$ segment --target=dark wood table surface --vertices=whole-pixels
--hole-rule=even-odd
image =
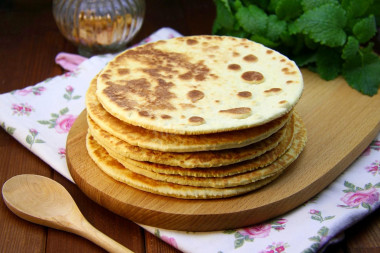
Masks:
[[[62,69],[54,63],[55,56],[61,51],[75,53],[77,49],[62,37],[57,28],[53,19],[50,0],[1,0],[0,5],[0,94],[38,83],[48,78],[65,73]],[[77,186],[63,177],[21,145],[1,128],[0,133],[0,184],[3,185],[5,181],[16,175],[23,174],[36,174],[46,176],[59,182],[67,189],[76,201],[80,209],[88,220],[97,228],[117,241],[136,252],[178,252],[174,248],[163,242],[131,221],[116,215],[93,202],[82,193]],[[105,251],[87,240],[72,234],[30,223],[19,218],[15,215],[0,200],[0,252],[100,252]],[[158,29],[162,27],[171,27],[185,35],[210,34],[215,13],[215,9],[212,0],[147,0],[147,7],[145,19],[142,29],[133,42],[139,41]],[[341,234],[341,241],[327,248],[324,252],[380,252],[380,219],[378,210]]]

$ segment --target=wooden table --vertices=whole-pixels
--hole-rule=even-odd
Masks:
[[[37,0],[33,1],[21,0],[6,0],[0,3],[0,93],[4,93],[40,82],[47,78],[62,74],[63,70],[53,62],[55,57],[61,51],[76,53],[76,48],[64,39],[57,29],[52,16],[50,0]],[[0,185],[13,176],[21,174],[37,174],[49,177],[57,181],[66,187],[78,204],[85,217],[96,227],[114,239],[136,252],[178,252],[178,251],[127,219],[122,218],[101,207],[88,198],[72,183],[59,174],[1,129],[0,134]],[[85,239],[72,234],[36,225],[20,219],[7,209],[3,201],[0,201],[0,252],[105,252]],[[143,28],[133,42],[139,41],[158,29],[166,26],[171,27],[185,35],[210,34],[213,20],[215,16],[215,9],[212,0],[147,0],[147,10]],[[324,252],[380,252],[380,211],[378,210],[343,233],[340,242],[327,248]]]

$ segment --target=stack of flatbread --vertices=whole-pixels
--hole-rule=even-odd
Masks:
[[[151,43],[130,49],[116,56],[92,81],[86,95],[87,121],[89,126],[86,145],[90,156],[101,170],[111,177],[132,187],[156,194],[188,199],[206,199],[230,197],[246,193],[272,182],[296,159],[305,146],[306,132],[302,121],[294,108],[302,93],[303,87],[302,75],[295,63],[277,52],[249,40],[223,36],[190,36]]]

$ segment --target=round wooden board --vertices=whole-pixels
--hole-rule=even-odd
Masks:
[[[241,196],[224,199],[208,200],[186,200],[160,196],[135,189],[114,180],[102,172],[93,162],[87,153],[85,145],[85,137],[87,130],[85,111],[80,115],[70,131],[67,141],[67,160],[70,172],[77,185],[86,195],[99,204],[116,213],[137,223],[167,229],[189,231],[212,231],[244,227],[281,215],[305,202],[321,191],[349,166],[367,146],[380,130],[380,94],[373,97],[365,96],[350,88],[343,79],[339,78],[329,82],[323,81],[316,75],[303,69],[305,88],[303,96],[296,108],[304,121],[308,132],[308,142],[303,152],[295,162],[276,180],[263,188]]]

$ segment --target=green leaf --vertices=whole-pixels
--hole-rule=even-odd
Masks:
[[[82,97],[79,95],[77,95],[72,98],[74,99],[78,99]]]
[[[229,30],[231,31],[226,31],[224,34],[228,36],[238,37],[241,38],[245,38],[249,36],[250,35],[246,32],[241,30]]]
[[[236,238],[244,238],[244,237],[241,233],[237,232],[234,234],[235,239]]]
[[[359,42],[355,37],[351,36],[349,36],[347,42],[344,47],[342,51],[342,58],[344,59],[348,59],[353,57],[358,53],[359,47],[360,46]]]
[[[64,94],[64,96],[63,96],[66,100],[70,100],[70,96],[68,94]]]
[[[281,0],[270,0],[268,7],[269,8],[267,8],[270,13],[275,13],[275,11],[278,5]]]
[[[307,36],[304,38],[305,44],[305,46],[310,49],[315,50],[319,47],[319,44],[314,41],[308,37]]]
[[[314,253],[315,251],[311,249],[305,249],[305,250],[301,252],[303,253]],[[318,247],[317,246],[317,248],[318,248]]]
[[[373,187],[372,183],[369,183],[365,185],[365,189],[367,190]]]
[[[33,139],[31,135],[28,135],[26,138],[26,142],[31,145],[33,144]]]
[[[223,4],[229,12],[231,12],[231,8],[229,4],[229,1],[227,0],[219,0],[222,4],[223,2]]]
[[[345,9],[347,13],[347,17],[350,19],[360,17],[364,15],[366,13],[373,3],[373,0],[342,0],[341,6]]]
[[[59,116],[59,114],[53,113],[51,113],[51,117],[54,118],[58,118]]]
[[[286,32],[287,27],[287,23],[284,21],[277,18],[278,17],[274,15],[270,15],[268,18],[268,22],[266,36],[269,40],[275,41],[279,40],[281,35],[285,32]]]
[[[244,245],[244,239],[236,239],[234,243],[234,245],[235,249],[236,249]]]
[[[235,19],[232,13],[229,5],[227,0],[215,0],[216,8],[216,17],[214,21],[213,28],[213,34],[216,34],[221,28],[232,29],[233,29],[235,21]]]
[[[268,8],[269,2],[268,0],[243,0],[243,3],[247,6],[251,4],[255,5],[259,7],[264,10]]]
[[[315,63],[316,61],[316,52],[310,52],[308,53],[304,53],[293,57],[293,60],[296,62],[297,66],[303,67],[312,63]]]
[[[298,17],[302,14],[302,10],[301,1],[299,0],[280,0],[279,2],[278,0],[275,10],[275,12],[279,19],[286,20],[288,21],[294,19]]]
[[[325,47],[320,47],[318,51],[317,52],[316,59],[317,71],[322,78],[326,80],[332,80],[336,78],[340,73],[342,68],[342,62],[340,54],[335,50],[331,48]]]
[[[322,236],[322,237],[326,237],[328,234],[329,229],[327,227],[323,226],[318,232],[318,234]]]
[[[274,48],[278,46],[279,45],[278,41],[277,43],[266,38],[266,37],[254,34],[254,35],[251,36],[250,39],[251,40],[264,45],[270,48]]]
[[[40,139],[38,139],[34,141],[36,142],[34,143],[44,143],[46,142]]]
[[[17,128],[12,127],[8,127],[7,126],[6,131],[8,134],[13,135],[16,129]]]
[[[69,109],[67,107],[65,108],[64,108],[59,111],[60,115],[63,115],[67,113],[68,111],[69,113]]]
[[[377,94],[380,84],[380,59],[375,53],[371,52],[361,49],[357,55],[347,60],[343,65],[343,72],[342,74],[350,86],[355,89],[364,94],[371,96]]]
[[[321,240],[322,239],[318,236],[312,236],[314,237],[310,237],[309,240],[317,242],[320,242]]]
[[[317,216],[313,216],[315,215],[311,216],[311,219],[316,220],[321,222],[322,221],[321,217]]]
[[[40,120],[38,121],[37,122],[44,125],[49,125],[50,123],[50,121],[44,120]]]
[[[311,248],[314,250],[311,252],[317,252],[317,249],[319,249],[320,243],[315,243],[311,245]]]
[[[375,18],[372,14],[371,16],[364,18],[359,21],[354,25],[353,29],[353,33],[359,41],[360,43],[364,43],[371,39],[376,33],[376,23]]]
[[[323,219],[328,220],[330,220],[334,218],[336,216],[327,216]]]
[[[250,5],[248,8],[244,7],[239,8],[237,11],[236,16],[237,20],[242,28],[247,32],[253,34],[255,34],[264,35],[266,31],[267,27],[267,21],[268,17],[266,13],[261,9],[254,5]]]
[[[339,4],[338,0],[302,0],[301,3],[302,7],[305,12],[312,9],[319,7],[325,4]]]
[[[371,206],[367,203],[363,202],[361,204],[362,207],[367,209],[370,210],[371,210]]]
[[[353,189],[355,188],[355,185],[347,181],[345,181],[344,184],[344,186],[348,188]]]
[[[380,188],[380,182],[376,184],[373,186],[376,188]]]
[[[320,43],[327,46],[332,47],[343,46],[346,41],[346,34],[344,30],[345,25],[347,20],[346,21],[345,11],[340,6],[331,4],[327,4],[322,6],[308,11],[303,14],[296,20],[295,24],[297,31],[309,36],[316,42]]]

